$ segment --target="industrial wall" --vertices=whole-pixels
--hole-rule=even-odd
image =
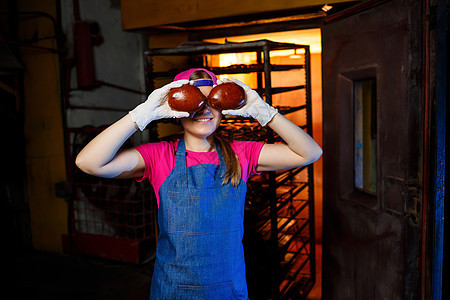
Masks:
[[[66,40],[61,53],[20,46],[20,57],[25,67],[24,82],[26,156],[27,176],[27,199],[29,203],[32,238],[32,244],[35,249],[53,252],[62,252],[61,235],[68,232],[68,206],[61,189],[67,181],[66,159],[66,155],[70,158],[70,147],[65,153],[65,136],[70,143],[71,133],[63,128],[80,128],[84,126],[99,126],[112,123],[146,98],[142,54],[143,50],[147,48],[174,47],[189,39],[186,33],[181,33],[145,35],[139,32],[123,31],[121,4],[119,0],[101,0],[97,1],[47,0],[39,1],[19,0],[17,4],[17,11],[42,11],[53,17],[58,23]],[[80,87],[77,78],[75,43],[73,32],[74,25],[77,21],[90,22],[94,24],[100,39],[92,46],[95,77],[95,86],[90,88]],[[48,18],[36,17],[19,17],[19,40],[32,40],[38,37],[36,45],[58,49],[55,27]],[[168,61],[155,62],[155,67],[167,68]],[[74,3],[78,4],[79,20],[74,13]],[[279,3],[276,9],[281,9],[283,5]],[[54,187],[59,182],[58,188]]]
[[[19,47],[20,59],[25,67],[24,76],[24,86],[25,122],[24,127],[26,147],[27,198],[29,203],[32,240],[32,245],[36,249],[54,252],[61,251],[61,244],[60,235],[66,231],[67,225],[67,206],[63,198],[55,197],[55,183],[66,181],[66,175],[60,95],[59,59],[57,54],[49,51],[26,47]],[[19,16],[18,37],[20,41],[29,41],[35,38],[55,37],[56,31],[50,19],[43,17],[31,17]],[[30,11],[41,11],[56,17],[56,6],[55,1],[17,1],[17,10],[21,12]],[[55,38],[41,39],[36,43],[40,46],[52,48],[57,48]]]
[[[17,2],[17,12],[43,12],[57,20],[62,19],[56,26],[62,26],[67,43],[63,44],[63,52],[59,53],[25,46],[19,46],[19,57],[25,68],[24,75],[25,138],[26,146],[27,197],[30,213],[32,247],[37,250],[52,252],[62,252],[61,235],[68,232],[68,208],[64,196],[64,188],[67,184],[66,169],[66,154],[70,156],[70,149],[65,153],[65,135],[64,122],[69,127],[97,126],[112,123],[145,99],[145,93],[139,94],[144,91],[142,60],[142,52],[147,46],[145,37],[138,33],[124,32],[121,27],[120,1],[90,1],[78,0],[81,20],[89,22],[96,21],[103,39],[101,45],[92,46],[96,86],[88,89],[79,90],[76,75],[73,30],[74,22],[73,1],[65,0],[61,1],[61,15],[58,19],[58,1],[52,0],[35,1],[21,0]],[[18,37],[20,41],[33,41],[35,46],[58,49],[55,27],[50,18],[19,14],[18,23]],[[93,107],[106,107],[112,110],[85,109]],[[83,109],[70,108],[82,105]],[[70,70],[69,74],[61,74],[66,70]],[[63,80],[68,78],[70,81],[66,84]]]

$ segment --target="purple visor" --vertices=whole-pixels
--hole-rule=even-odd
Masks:
[[[195,80],[193,84],[193,85],[198,87],[201,86],[213,86],[213,81],[211,80],[205,79],[207,80]]]
[[[213,85],[217,85],[217,78],[215,74],[205,69],[201,68],[193,68],[186,71],[180,73],[175,76],[174,81],[182,80],[184,79],[189,80],[190,75],[194,72],[200,70],[206,72],[212,79],[212,86]],[[211,80],[197,80],[200,81],[211,81]],[[203,83],[203,85],[204,86],[210,84]],[[202,85],[199,85],[193,84],[197,86],[202,86]]]

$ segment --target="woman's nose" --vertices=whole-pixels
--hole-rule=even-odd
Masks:
[[[211,109],[208,103],[206,101],[205,103],[200,110],[196,111],[195,113],[191,114],[191,117],[194,117],[200,115],[204,115],[209,114],[211,113]]]
[[[212,110],[210,110],[211,108],[208,102],[205,102],[205,103],[201,109],[198,111],[203,113],[207,112],[209,112]]]

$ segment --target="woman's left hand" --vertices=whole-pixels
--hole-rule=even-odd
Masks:
[[[248,86],[240,81],[236,79],[226,79],[222,82],[233,82],[237,84],[243,88],[245,92],[246,96],[246,102],[244,106],[238,109],[234,110],[225,110],[221,112],[225,115],[232,115],[246,117],[252,117],[255,119],[263,126],[270,122],[275,115],[278,111],[277,109],[271,106],[264,101],[255,90],[252,89]]]

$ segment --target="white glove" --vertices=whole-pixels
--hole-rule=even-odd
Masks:
[[[159,119],[166,118],[176,118],[189,117],[189,112],[183,112],[175,111],[170,108],[168,104],[167,97],[168,92],[173,88],[180,87],[184,84],[188,84],[190,80],[179,80],[170,83],[160,88],[155,90],[150,94],[145,102],[140,104],[136,108],[129,112],[133,121],[136,123],[141,131],[152,121]]]
[[[233,82],[239,85],[244,89],[246,96],[246,102],[244,106],[236,110],[225,110],[221,112],[225,115],[232,115],[246,117],[252,117],[258,121],[262,126],[264,126],[271,121],[274,116],[279,111],[265,102],[259,95],[256,91],[251,89],[250,87],[236,79],[231,79],[232,83]],[[225,78],[224,82],[230,81],[230,80]]]

